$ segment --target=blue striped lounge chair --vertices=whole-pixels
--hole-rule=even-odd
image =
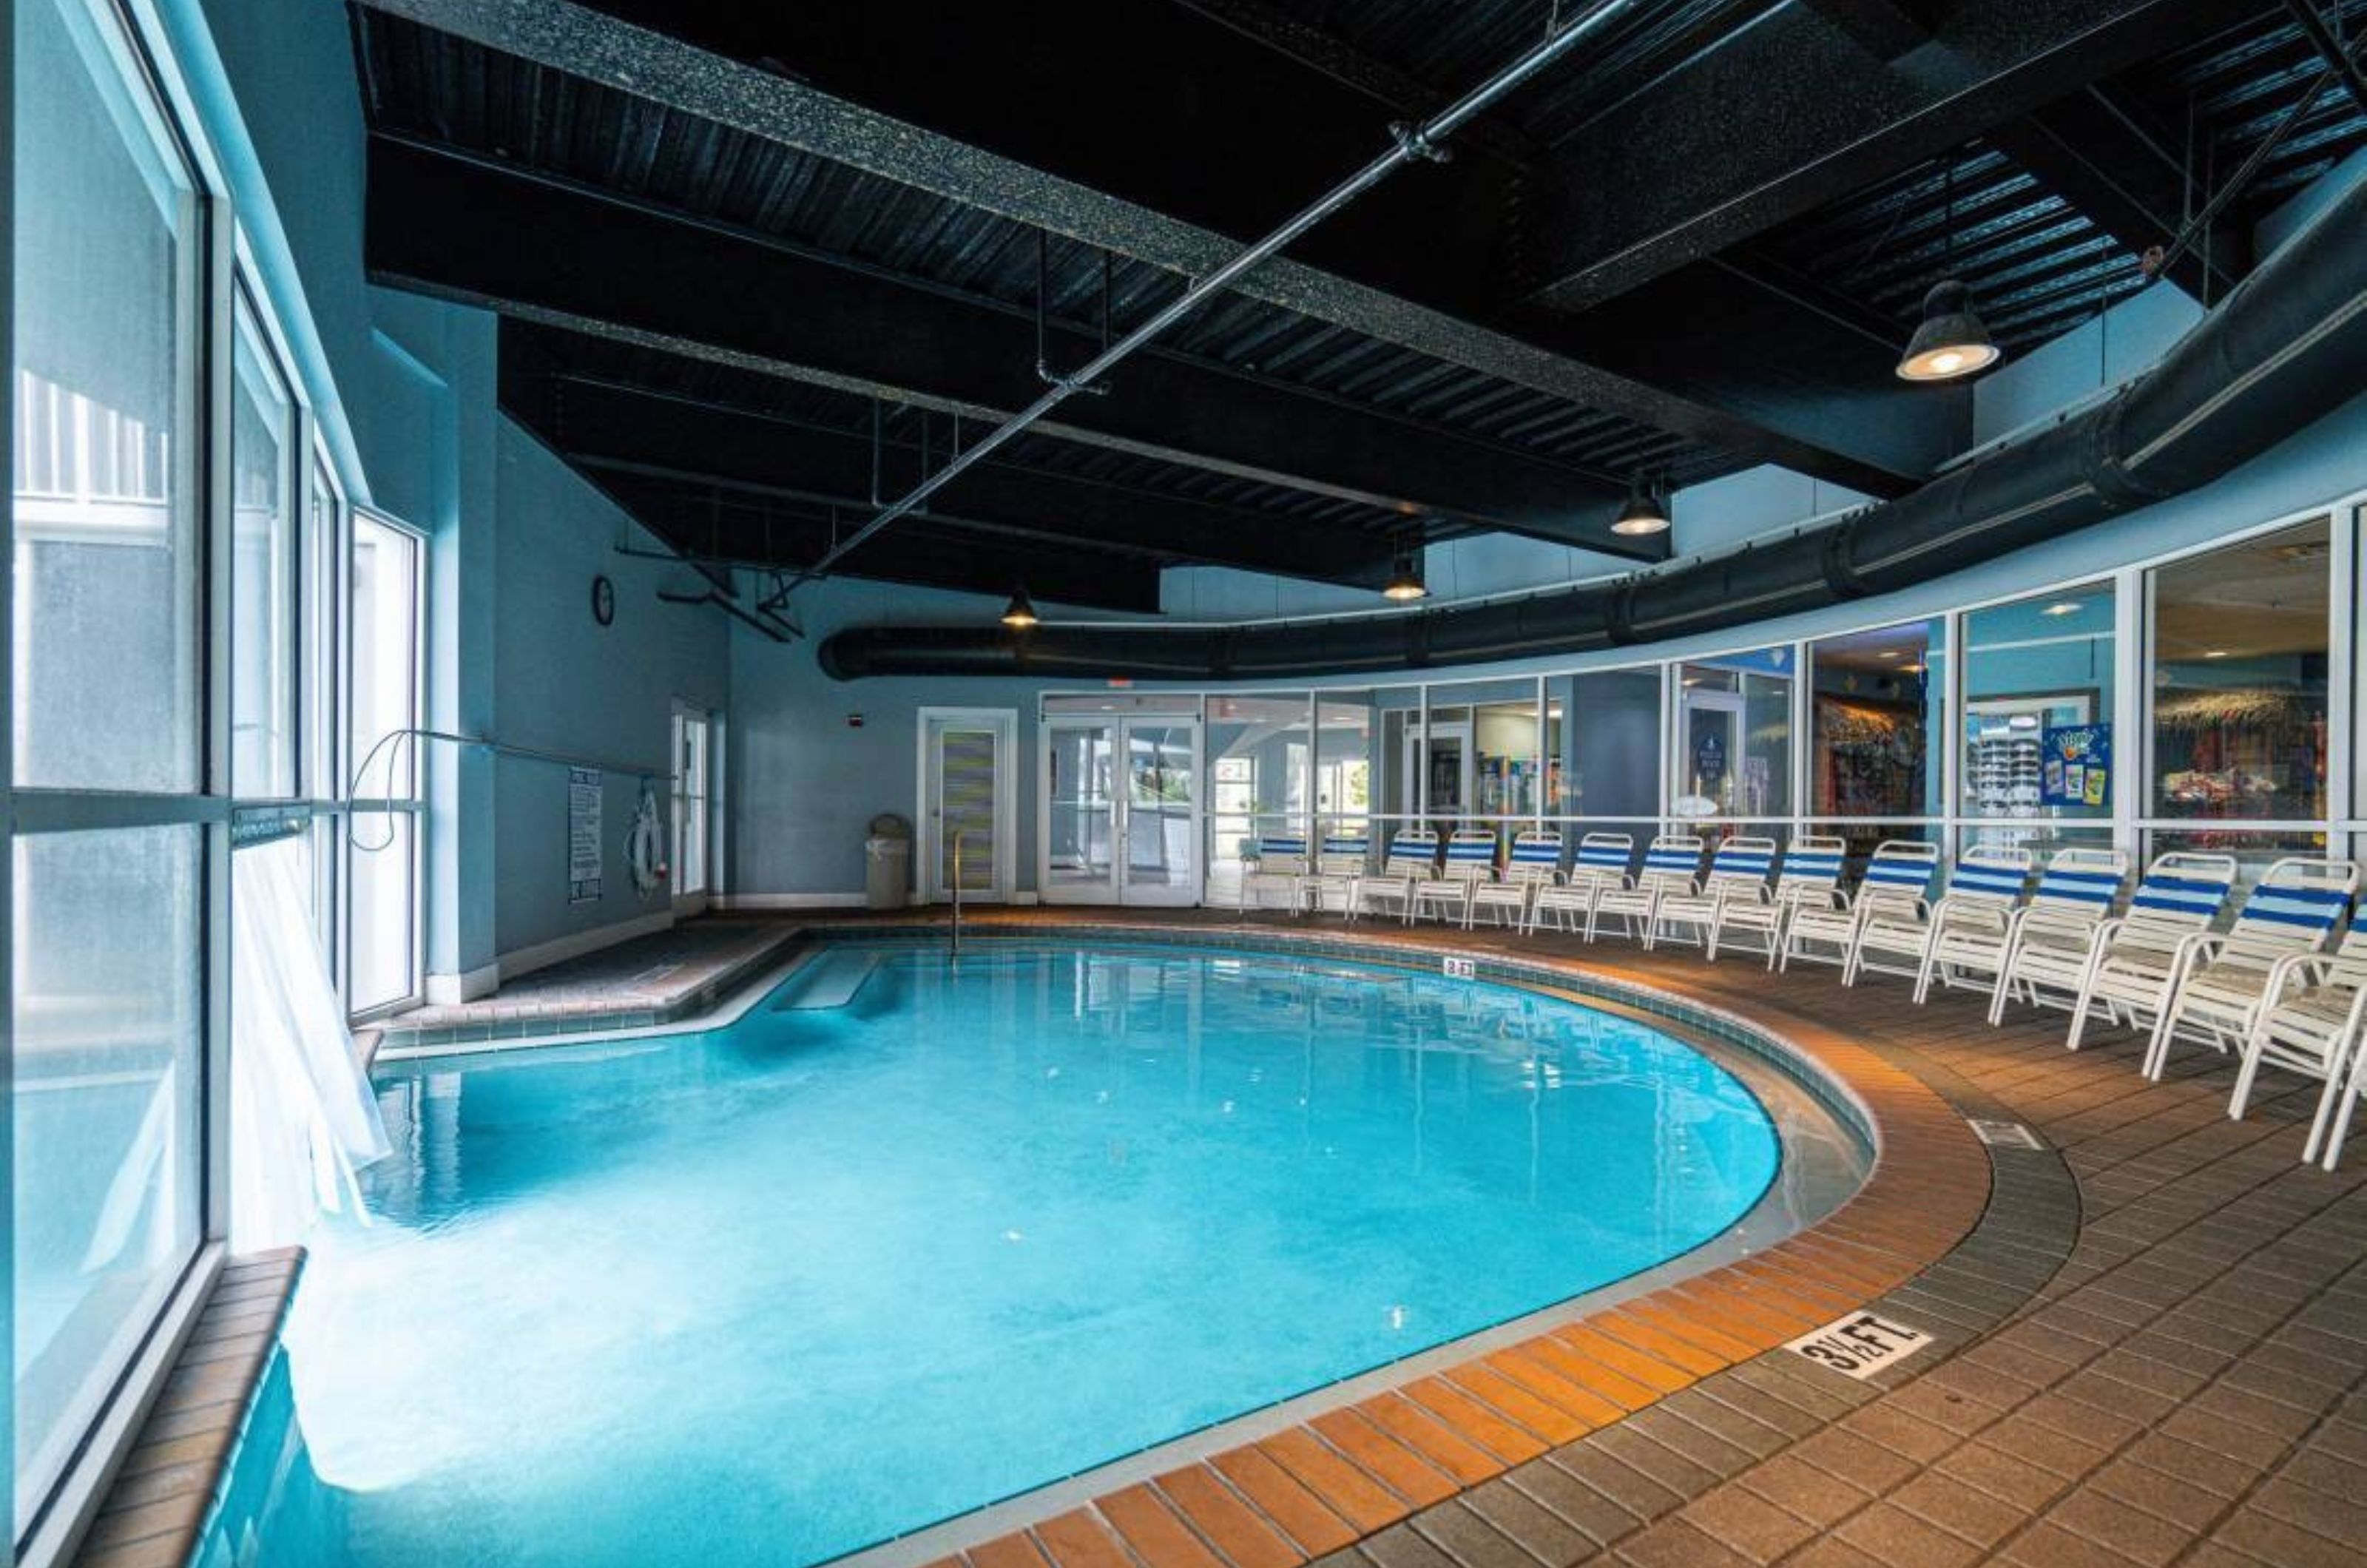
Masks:
[[[2188,937],[2207,931],[2217,919],[2231,895],[2237,869],[2232,855],[2178,852],[2157,857],[2147,869],[2124,914],[2101,924],[2081,967],[2072,1003],[2067,1048],[2079,1050],[2091,1018],[2113,1024],[2135,1024],[2139,1010],[2165,1005],[2179,950]]]
[[[2241,1119],[2262,1067],[2276,1067],[2322,1080],[2325,1086],[2303,1157],[2305,1162],[2324,1157],[2326,1169],[2333,1169],[2358,1097],[2367,1090],[2367,1068],[2359,1066],[2367,1032],[2367,901],[2353,909],[2343,942],[2332,952],[2292,954],[2279,961],[2244,1049],[2242,1064],[2229,1107],[2230,1118]]]
[[[1661,898],[1656,917],[1655,939],[1679,942],[1708,948],[1722,910],[1730,900],[1759,905],[1770,897],[1769,880],[1778,848],[1772,836],[1732,836],[1718,844],[1698,893],[1670,893]]]
[[[1493,829],[1465,829],[1453,831],[1446,845],[1444,868],[1437,878],[1415,886],[1412,915],[1414,919],[1433,915],[1442,919],[1461,924],[1468,919],[1472,894],[1478,886],[1494,881],[1499,843]]]
[[[1353,914],[1357,881],[1369,871],[1370,838],[1365,831],[1336,831],[1324,833],[1314,868],[1299,879],[1298,906],[1310,911]]]
[[[1475,925],[1482,910],[1490,911],[1494,922],[1518,930],[1527,923],[1532,897],[1558,882],[1564,848],[1559,832],[1533,829],[1515,835],[1501,880],[1476,885],[1471,890],[1466,915],[1467,930]]]
[[[1806,835],[1793,839],[1784,851],[1774,888],[1761,898],[1729,897],[1721,901],[1711,931],[1706,956],[1714,962],[1723,949],[1737,946],[1763,956],[1769,969],[1774,967],[1784,928],[1795,911],[1804,908],[1832,910],[1840,908],[1839,884],[1846,854],[1846,841],[1839,837]]]
[[[2028,904],[2000,919],[1989,912],[1972,910],[1946,924],[1934,937],[1929,961],[1929,979],[1920,988],[1927,995],[1931,985],[1967,987],[1989,993],[1989,1021],[1999,1022],[2019,963],[2031,965],[2032,983],[2052,967],[2052,983],[2068,1004],[2096,929],[2111,916],[2129,866],[2125,853],[2110,848],[2072,847],[2056,851],[2045,863]]]
[[[2247,896],[2229,931],[2197,934],[2181,946],[2174,985],[2157,1018],[2144,1070],[2150,1079],[2161,1077],[2174,1043],[2182,1039],[2203,1043],[2224,1055],[2242,1048],[2269,997],[2269,984],[2281,960],[2324,952],[2360,886],[2360,866],[2350,860],[2291,857],[2278,860]]]
[[[1659,906],[1664,897],[1698,893],[1704,843],[1696,834],[1683,833],[1658,835],[1648,847],[1643,867],[1629,886],[1603,890],[1593,902],[1586,925],[1586,941],[1595,942],[1601,922],[1606,916],[1622,921],[1623,933],[1640,940],[1646,950],[1652,948]]]
[[[1859,929],[1865,919],[1896,908],[1917,908],[1923,904],[1939,864],[1938,846],[1924,840],[1891,840],[1878,844],[1854,893],[1841,897],[1832,908],[1800,907],[1784,925],[1776,967],[1786,972],[1795,960],[1848,965],[1853,954]]]
[[[2000,926],[2020,908],[2035,859],[2026,846],[1976,846],[1958,858],[1942,896],[1938,900],[1884,900],[1865,915],[1844,975],[1844,984],[1853,986],[1867,972],[1902,975],[1915,981],[1915,999],[1921,1002],[1928,990],[1928,958],[1938,933],[1949,923]]]
[[[1239,908],[1244,912],[1253,908],[1265,908],[1267,893],[1279,890],[1294,915],[1298,911],[1298,883],[1308,871],[1307,840],[1303,836],[1292,834],[1269,834],[1259,837],[1251,854],[1245,856],[1240,883]]]
[[[1410,922],[1415,887],[1434,877],[1439,841],[1435,832],[1426,829],[1410,829],[1399,832],[1389,842],[1381,871],[1358,879],[1352,914],[1389,912],[1392,907],[1401,921]]]
[[[1572,934],[1584,931],[1595,900],[1603,891],[1625,886],[1635,850],[1632,835],[1622,832],[1597,831],[1584,834],[1569,870],[1559,884],[1537,887],[1531,899],[1527,931],[1532,936],[1550,919],[1554,929]]]

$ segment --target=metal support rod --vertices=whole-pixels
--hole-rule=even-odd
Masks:
[[[2287,0],[2287,6],[2315,49],[2326,62],[2329,72],[2339,76],[2362,111],[2367,111],[2367,71],[2362,71],[2357,46],[2346,51],[2312,0]]]
[[[952,913],[950,933],[951,953],[957,957],[961,950],[962,928],[962,834],[957,828],[952,838]]]
[[[1442,143],[1476,117],[1538,74],[1632,4],[1632,0],[1602,0],[1585,15],[1532,48],[1432,118],[1416,124],[1401,122],[1389,126],[1393,145],[1309,206],[1188,286],[1186,289],[1075,372],[1057,378],[1043,394],[879,513],[800,574],[800,583],[820,579],[854,549],[921,505],[970,466],[1006,445],[1078,392],[1083,391],[1214,296],[1383,182],[1404,164],[1418,160],[1443,161],[1448,154]]]

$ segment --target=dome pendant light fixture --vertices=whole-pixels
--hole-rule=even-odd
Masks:
[[[1396,603],[1411,603],[1426,598],[1429,593],[1424,576],[1419,544],[1410,546],[1401,544],[1396,553],[1389,579],[1382,591],[1384,597]]]
[[[1000,619],[1002,625],[1014,630],[1027,630],[1039,625],[1039,618],[1023,584],[1015,590]]]
[[[1670,525],[1667,506],[1659,498],[1657,487],[1648,484],[1638,475],[1632,478],[1628,497],[1612,525],[1613,533],[1625,536],[1641,536],[1665,532]]]
[[[2002,355],[1972,307],[1969,288],[1953,277],[1934,285],[1924,300],[1922,321],[1910,340],[1896,371],[1899,378],[1912,381],[1942,381],[1972,375],[1996,363]]]
[[[1923,302],[1922,318],[1896,368],[1898,378],[1915,382],[1941,382],[1969,377],[1996,364],[2002,355],[1973,306],[1970,288],[1959,278],[1950,275],[1931,288]],[[1952,158],[1943,175],[1946,264],[1952,273],[1955,238],[1954,199],[1954,163]]]

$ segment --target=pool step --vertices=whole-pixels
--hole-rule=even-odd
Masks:
[[[883,961],[879,953],[845,952],[824,954],[816,961],[810,977],[777,1006],[776,1010],[805,1010],[836,1009],[847,1006]]]

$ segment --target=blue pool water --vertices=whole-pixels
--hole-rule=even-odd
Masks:
[[[799,1008],[796,978],[732,1026],[700,1035],[412,1063],[379,1075],[395,1155],[368,1176],[374,1222],[320,1234],[286,1340],[304,1449],[303,1516],[275,1531],[261,1560],[360,1568],[812,1563],[1586,1292],[1710,1240],[1749,1210],[1776,1173],[1779,1140],[1757,1101],[1724,1069],[1644,1024],[1522,990],[1324,962],[1180,950],[1042,948],[977,952],[951,966],[941,950],[887,950],[844,1006]],[[830,955],[813,983],[846,989],[845,958]]]

